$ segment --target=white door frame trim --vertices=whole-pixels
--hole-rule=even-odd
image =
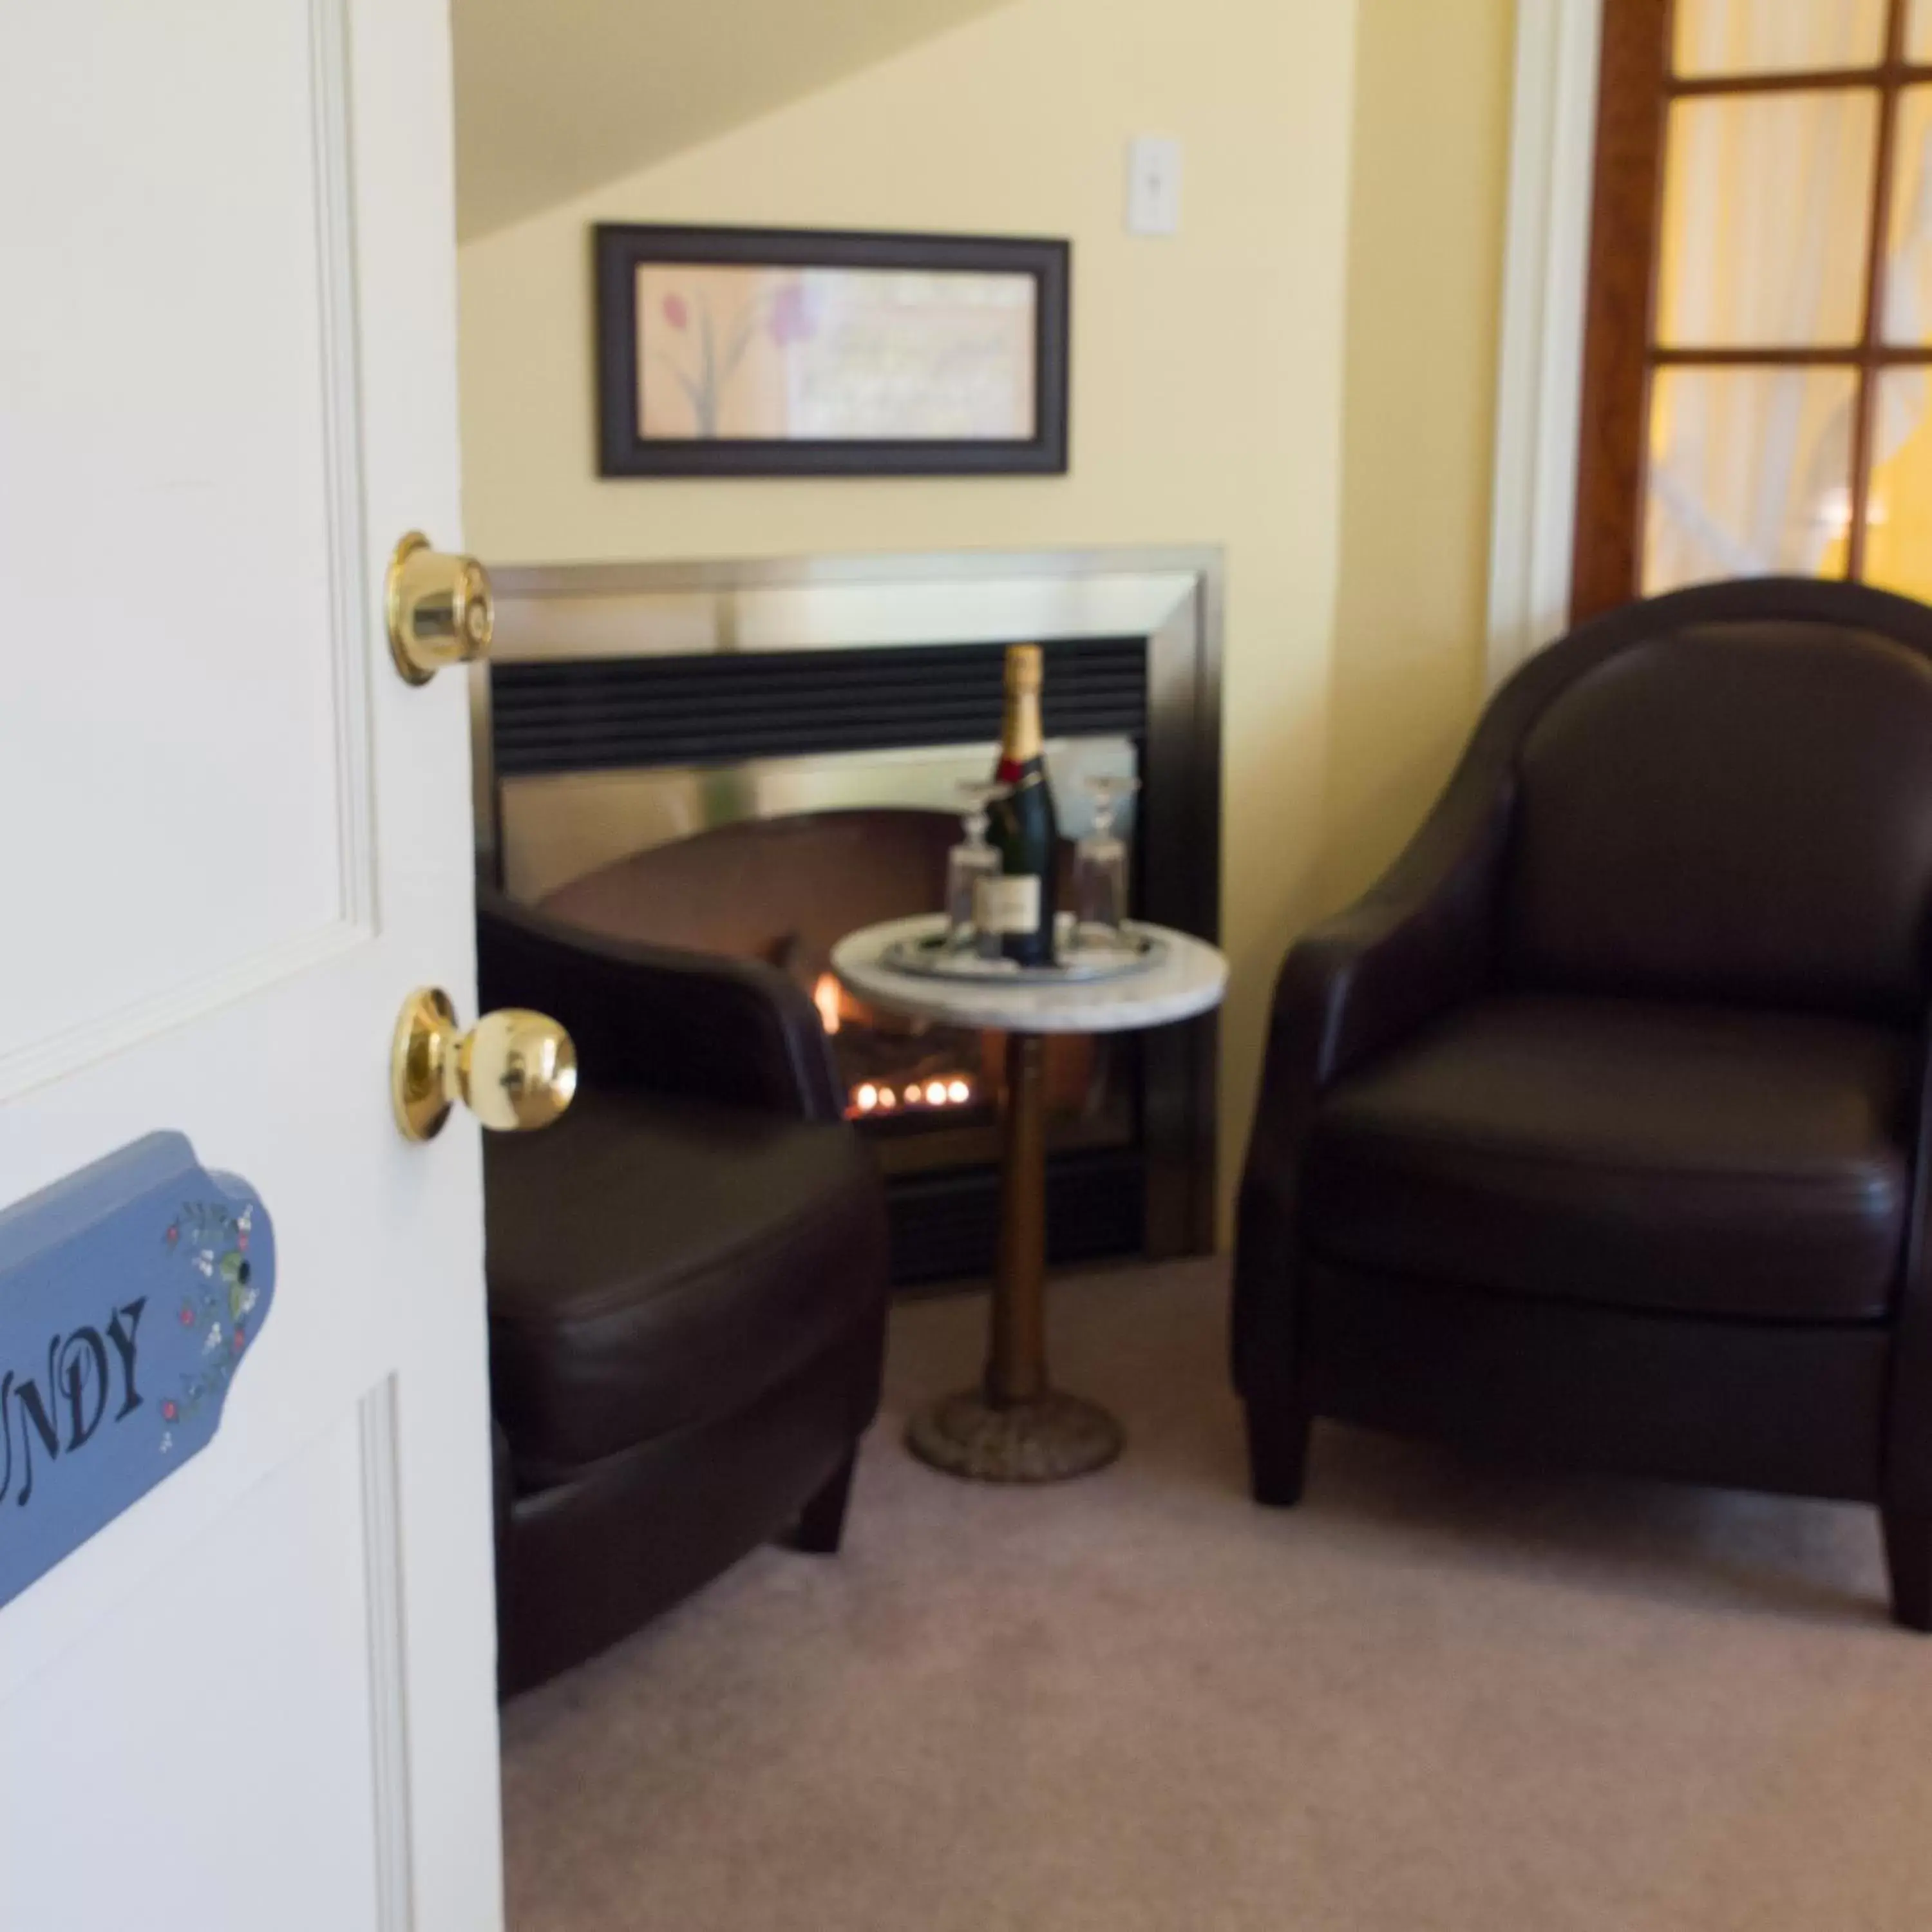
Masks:
[[[1580,440],[1582,356],[1601,21],[1601,0],[1518,0],[1513,124],[1495,442],[1486,669],[1492,688],[1568,626]]]

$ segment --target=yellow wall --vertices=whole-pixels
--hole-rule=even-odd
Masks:
[[[454,62],[458,235],[478,237],[632,171],[643,169],[919,42],[1003,0],[451,0]]]
[[[1349,224],[1347,370],[1339,579],[1321,886],[1325,905],[1344,904],[1374,877],[1413,831],[1460,751],[1484,696],[1492,435],[1514,53],[1514,0],[1360,0]]]
[[[1479,656],[1495,268],[1508,0],[1015,0],[1016,4],[644,172],[465,247],[460,256],[466,541],[498,563],[1156,542],[1222,544],[1227,553],[1226,936],[1235,975],[1224,1030],[1224,1179],[1232,1180],[1244,1144],[1269,986],[1282,950],[1330,892],[1330,817],[1358,851],[1413,803],[1466,723]],[[587,224],[605,218],[1067,235],[1075,241],[1072,474],[1064,478],[894,482],[603,482],[594,473]],[[1133,238],[1123,231],[1124,144],[1141,131],[1176,134],[1185,144],[1184,229],[1172,240]],[[1351,122],[1359,114],[1377,152],[1352,158]],[[1328,770],[1331,721],[1354,772]],[[1438,111],[1424,82],[1471,97]],[[1367,64],[1356,74],[1356,13]],[[1386,297],[1402,315],[1366,313]]]

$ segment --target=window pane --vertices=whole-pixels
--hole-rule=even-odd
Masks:
[[[1888,341],[1918,344],[1932,340],[1932,87],[1905,89],[1900,100],[1884,297],[1885,334]]]
[[[1850,510],[1849,489],[1856,384],[1855,370],[1833,369],[1660,369],[1653,392],[1642,581],[1646,594],[1718,578],[1786,573],[1813,575],[1841,574]]]
[[[1906,58],[1914,63],[1932,64],[1932,0],[1912,0],[1908,26]]]
[[[1870,582],[1924,599],[1932,598],[1932,370],[1916,368],[1888,370],[1880,376],[1875,416],[1865,577]]]
[[[1777,347],[1850,345],[1862,334],[1874,169],[1877,93],[1860,90],[1680,99],[1672,109],[1660,251],[1658,339],[1672,346]]]
[[[1831,70],[1876,65],[1882,56],[1886,0],[1677,0],[1675,68],[1684,76]],[[1920,14],[1932,14],[1932,0],[1915,0]]]

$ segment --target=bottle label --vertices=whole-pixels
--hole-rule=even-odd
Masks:
[[[976,882],[974,890],[974,922],[980,932],[996,934],[1028,934],[1037,930],[1040,917],[1040,881],[1037,875],[1022,874],[982,878]]]

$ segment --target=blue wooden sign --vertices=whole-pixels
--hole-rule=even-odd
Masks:
[[[217,1432],[231,1382],[270,1312],[275,1268],[272,1226],[260,1198],[239,1180],[205,1171],[184,1135],[158,1132],[0,1214],[0,1605],[4,1605],[207,1445]]]

